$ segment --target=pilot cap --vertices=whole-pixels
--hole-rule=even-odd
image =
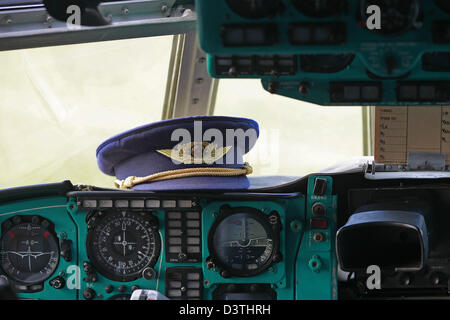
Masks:
[[[259,127],[256,121],[244,118],[217,116],[195,116],[161,121],[136,128],[114,136],[101,144],[97,149],[97,164],[102,172],[117,178],[116,185],[124,190],[129,188],[142,191],[173,190],[231,190],[248,189],[249,181],[246,175],[251,173],[251,168],[248,164],[244,163],[243,156],[252,149],[259,135]]]

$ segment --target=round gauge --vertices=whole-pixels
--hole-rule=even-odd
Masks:
[[[240,276],[252,276],[261,273],[276,261],[279,257],[278,251],[279,241],[279,219],[277,215],[268,216],[253,208],[230,208],[223,211],[219,217],[214,222],[209,233],[208,242],[212,260],[221,268],[231,275]]]
[[[353,54],[313,54],[309,55],[300,55],[301,67],[302,71],[306,72],[323,73],[335,73],[343,70],[353,62],[355,55]]]
[[[257,19],[261,18],[268,17],[275,15],[279,7],[279,0],[226,0],[227,3],[231,10],[242,17],[250,19]]]
[[[360,4],[361,16],[364,22],[372,15],[367,14],[367,8],[372,5],[376,5],[380,7],[381,11],[381,29],[372,31],[385,35],[398,35],[408,31],[416,24],[421,12],[421,4],[419,0],[361,0]]]
[[[340,14],[346,4],[345,0],[292,0],[295,7],[303,14],[310,17],[319,18],[327,17]]]
[[[32,217],[32,221],[24,222],[28,217],[21,218],[17,216],[13,219],[6,222],[3,226],[4,227],[1,242],[2,267],[7,276],[16,281],[27,285],[31,285],[41,283],[50,277],[56,270],[59,260],[59,248],[57,238],[49,229],[50,224],[47,220],[43,220],[36,216]]]
[[[130,281],[138,278],[142,276],[142,271],[149,266],[153,266],[158,258],[160,250],[160,240],[158,232],[158,224],[156,219],[148,213],[142,213],[124,212],[98,212],[92,217],[93,221],[89,221],[88,225],[90,226],[86,241],[87,253],[93,265],[97,271],[107,278],[116,281]]]

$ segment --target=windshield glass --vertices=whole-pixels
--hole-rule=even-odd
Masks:
[[[300,176],[320,171],[334,164],[354,157],[363,156],[363,119],[361,107],[323,107],[268,93],[263,88],[260,80],[229,79],[220,81],[215,111],[216,114],[253,118],[259,123],[261,132],[260,137],[254,149],[247,155],[247,159],[254,168],[254,175],[277,175]]]
[[[75,184],[89,184],[113,188],[113,177],[105,176],[97,167],[95,151],[98,145],[111,136],[141,125],[161,120],[173,36],[156,37],[0,52],[0,67],[4,75],[0,81],[0,158],[4,171],[0,177],[0,188],[62,181],[68,179]],[[265,176],[288,176],[293,178],[316,172],[340,161],[363,155],[363,120],[361,107],[321,107],[268,93],[262,87],[260,80],[220,80],[214,115],[237,116],[255,119],[260,125],[261,135],[254,149],[248,154],[246,160],[255,168],[252,177]]]
[[[2,173],[0,177],[0,188],[62,181],[68,179],[75,183],[90,184],[112,187],[114,178],[103,174],[97,167],[95,151],[98,145],[111,136],[134,127],[161,119],[172,42],[173,36],[136,39],[0,52],[0,68],[2,75],[0,82],[0,162],[2,166]]]

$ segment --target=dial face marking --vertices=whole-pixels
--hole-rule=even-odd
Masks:
[[[46,280],[56,270],[59,260],[59,248],[57,238],[49,231],[40,225],[32,223],[21,223],[14,226],[3,234],[1,241],[1,265],[6,274],[14,280],[28,285],[40,283]]]
[[[249,213],[236,213],[228,216],[219,222],[214,231],[212,241],[214,257],[220,265],[224,266],[229,272],[237,274],[244,274],[250,272],[255,274],[265,269],[270,262],[274,252],[274,234],[269,223],[262,218],[255,214]]]
[[[106,277],[113,280],[122,281],[128,281],[139,277],[143,269],[154,262],[154,258],[158,256],[160,248],[159,239],[158,235],[154,229],[154,222],[147,216],[131,212],[110,212],[97,221],[93,229],[88,233],[87,242],[87,246],[88,254],[92,262],[98,271]]]

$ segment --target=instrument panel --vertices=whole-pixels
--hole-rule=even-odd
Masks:
[[[299,259],[310,259],[309,255],[316,250],[309,245],[308,258],[297,252],[309,228],[305,218],[306,195],[296,192],[278,192],[211,194],[178,194],[129,192],[105,190],[83,191],[74,187],[68,182],[0,191],[0,214],[2,253],[0,276],[5,278],[21,299],[128,300],[135,289],[150,289],[159,291],[170,299],[272,299],[293,300],[300,294],[308,295],[307,279],[303,291],[295,285]],[[308,273],[317,273],[325,284],[318,296],[324,299],[337,298],[329,283],[336,280],[336,268],[332,268],[331,245],[320,248],[322,259],[328,263],[319,272],[308,269]],[[331,213],[336,208],[330,180],[327,191],[323,194],[323,206]],[[321,232],[329,235],[328,227],[335,224],[331,221]],[[332,242],[333,238],[328,235],[323,243]]]
[[[360,105],[401,106],[447,104],[450,100],[449,77],[448,73],[449,39],[446,33],[450,20],[448,4],[444,1],[402,0],[351,1],[345,0],[307,1],[286,0],[270,1],[217,1],[199,0],[196,5],[199,15],[198,21],[200,45],[208,55],[208,71],[214,78],[260,78],[265,90],[271,93],[318,104],[339,106]]]
[[[172,300],[315,300],[437,297],[448,298],[448,278],[450,274],[448,237],[450,178],[436,181],[425,179],[367,180],[362,172],[333,175],[312,175],[279,187],[245,192],[176,193],[160,192],[119,191],[81,186],[72,186],[70,182],[4,190],[0,191],[1,258],[0,279],[9,283],[19,299],[68,300],[128,300],[136,289],[155,290]],[[381,269],[381,290],[369,290],[366,286],[368,276],[365,265],[378,265]]]

